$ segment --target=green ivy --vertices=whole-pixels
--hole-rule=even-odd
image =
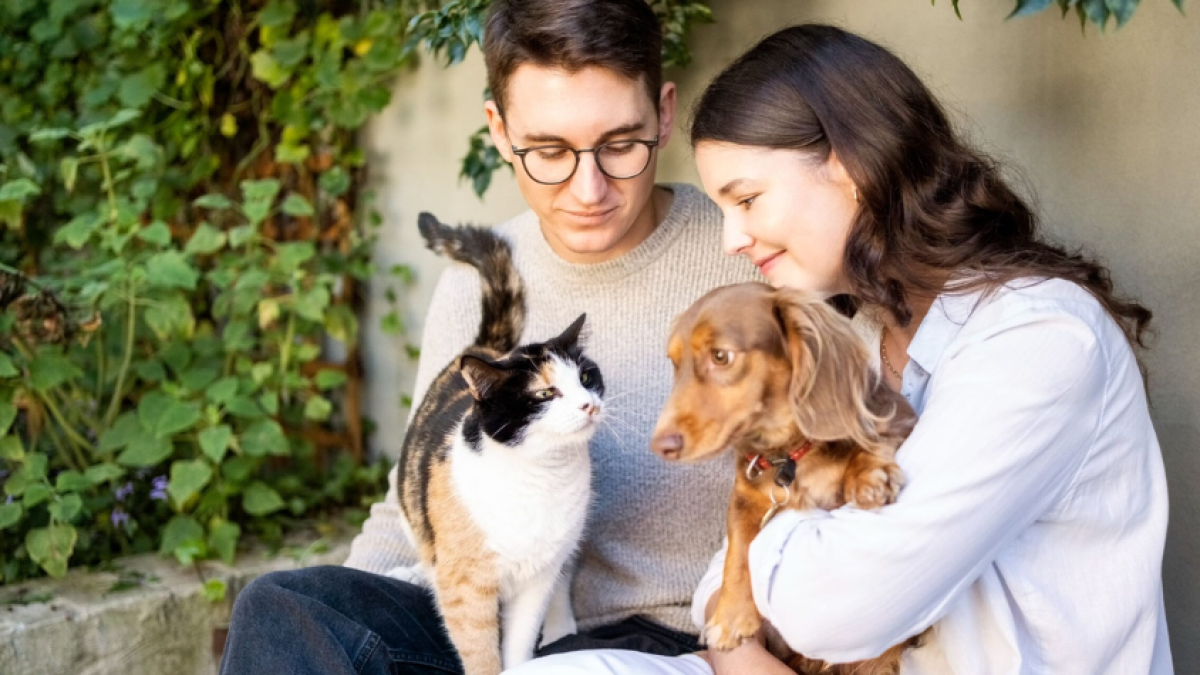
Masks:
[[[1039,13],[1055,5],[1059,7],[1064,18],[1074,10],[1082,29],[1089,23],[1096,25],[1103,32],[1111,22],[1115,21],[1117,28],[1123,27],[1132,17],[1140,4],[1140,0],[1016,0],[1016,6],[1008,18],[1019,18]],[[958,0],[951,0],[955,15],[962,18]],[[1183,0],[1171,0],[1178,10],[1183,14]],[[937,0],[930,0],[935,5]]]

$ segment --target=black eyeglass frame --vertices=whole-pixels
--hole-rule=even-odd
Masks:
[[[644,173],[648,167],[653,156],[653,150],[659,145],[660,137],[656,135],[652,140],[639,139],[623,139],[610,141],[598,145],[592,148],[576,149],[569,146],[549,144],[529,147],[521,149],[511,144],[512,153],[521,158],[522,167],[531,180],[543,185],[559,185],[570,180],[578,169],[580,157],[583,153],[592,153],[596,158],[597,168],[607,177],[614,180],[625,180],[634,178]],[[647,158],[645,165],[636,173],[626,176],[614,176],[606,171],[596,155],[599,151],[610,145],[616,145],[623,143],[635,143],[647,146],[651,151]],[[574,155],[575,159],[574,165],[570,173],[560,181],[550,182],[539,180],[529,170],[526,163],[526,156],[530,151],[556,149],[569,151]]]

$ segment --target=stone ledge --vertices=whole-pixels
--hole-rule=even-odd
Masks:
[[[239,591],[255,577],[272,571],[327,564],[341,564],[347,557],[352,534],[344,532],[324,539],[329,547],[322,552],[293,557],[281,554],[271,557],[262,548],[241,552],[235,566],[209,561],[199,565],[205,579],[220,578],[227,584],[226,602],[212,603],[203,596],[203,582],[195,570],[181,567],[176,561],[152,554],[121,559],[117,564],[125,578],[137,577],[143,580],[136,587],[111,593],[110,589],[123,576],[112,572],[73,571],[61,580],[42,579],[0,588],[0,675],[215,675],[233,600]],[[315,533],[288,539],[288,548],[304,550],[319,537]],[[36,598],[48,596],[44,601],[12,605],[12,598]]]

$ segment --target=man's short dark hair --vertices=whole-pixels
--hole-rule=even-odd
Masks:
[[[640,77],[651,100],[657,108],[662,80],[661,46],[662,38],[658,21],[646,0],[496,0],[493,4],[486,24],[483,48],[492,97],[502,112],[507,102],[507,83],[519,66],[528,63],[543,67],[561,68],[572,74],[590,66],[606,68],[635,81]]]

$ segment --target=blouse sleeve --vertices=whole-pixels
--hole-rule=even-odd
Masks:
[[[929,627],[947,611],[949,605],[974,582],[1001,551],[1065,495],[1093,445],[1102,411],[1107,376],[1102,346],[1092,326],[1063,310],[1027,308],[967,337],[957,338],[941,359],[922,417],[897,456],[908,480],[897,501],[875,512],[846,507],[831,511],[789,511],[776,516],[751,544],[750,563],[754,598],[761,612],[796,650],[808,656],[840,663],[870,658]]]

